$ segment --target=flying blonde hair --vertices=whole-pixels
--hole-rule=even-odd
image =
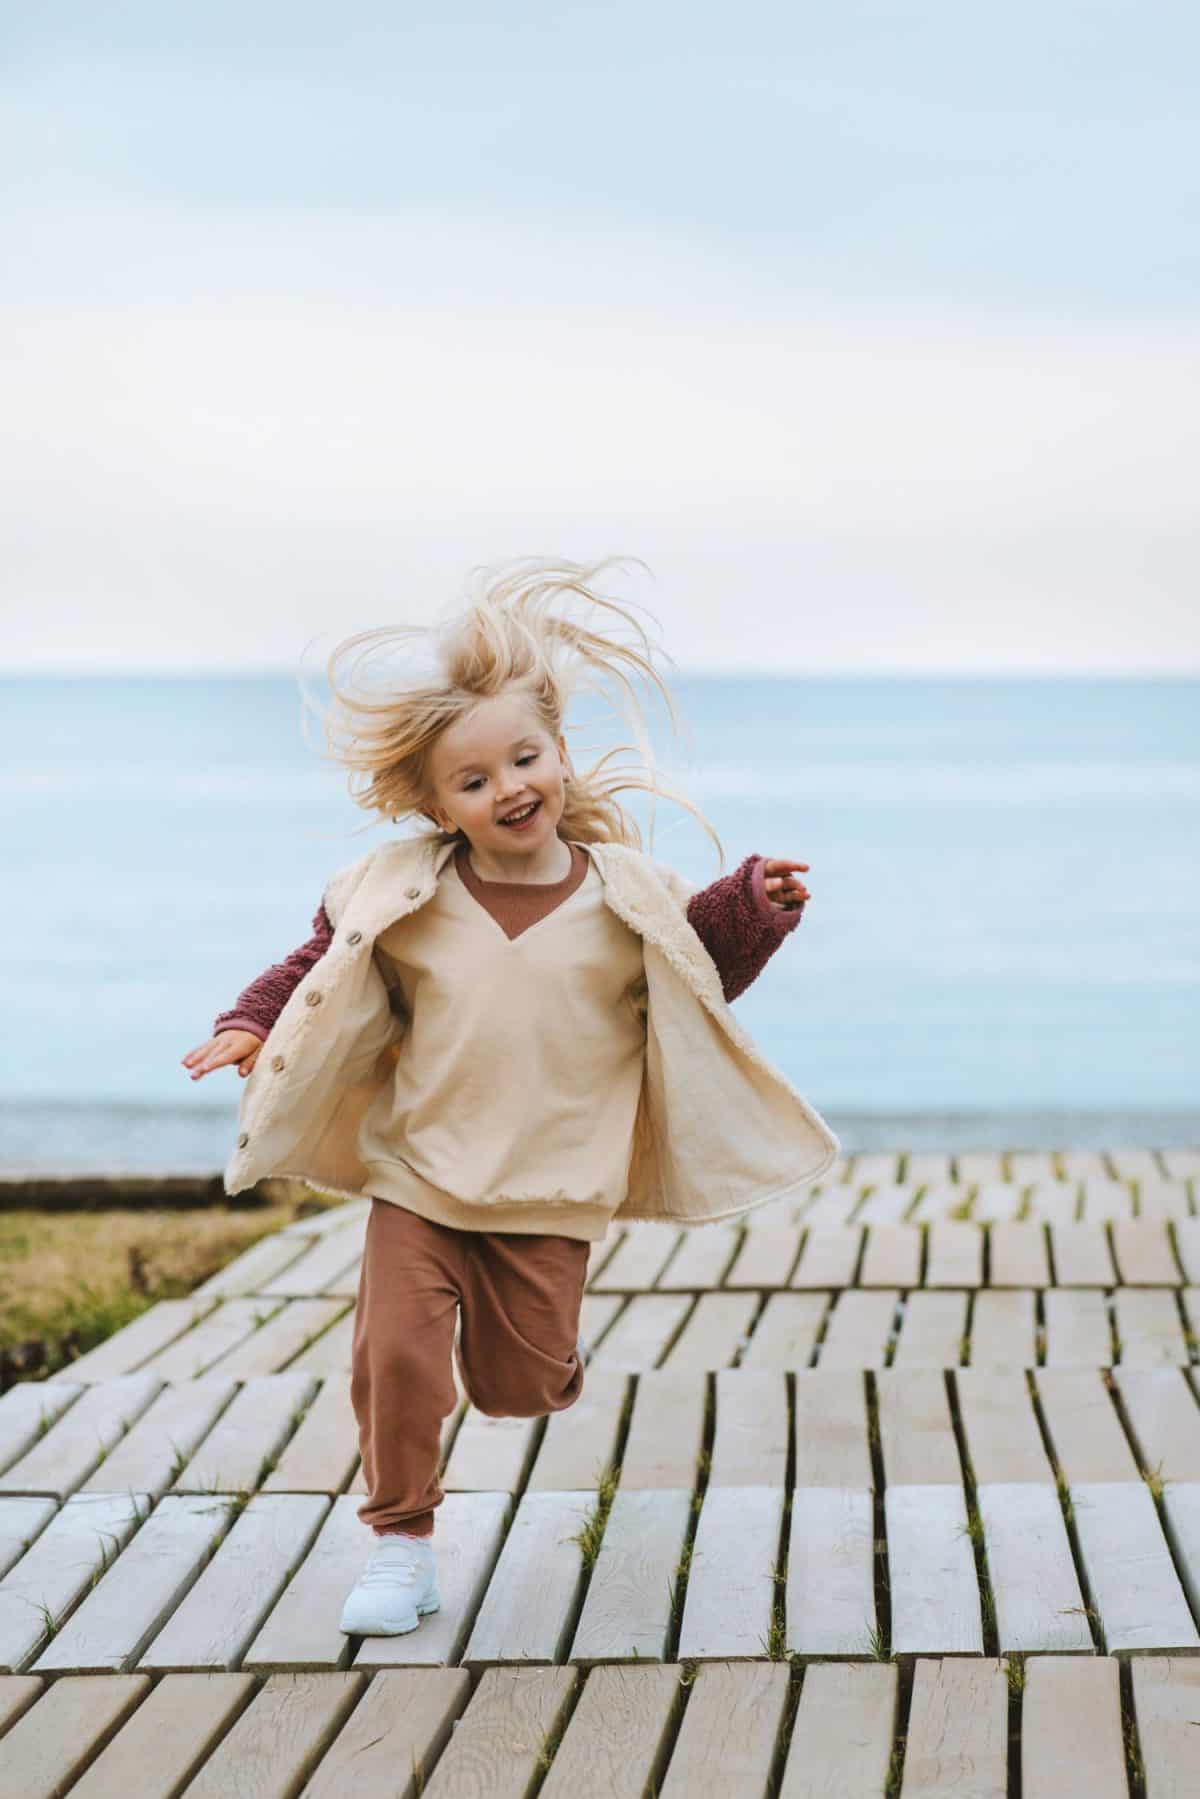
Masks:
[[[649,677],[664,697],[673,728],[679,725],[670,694],[654,666],[655,647],[634,615],[633,605],[600,594],[592,583],[610,564],[641,559],[606,558],[594,564],[530,557],[471,570],[468,580],[476,589],[465,608],[437,625],[390,626],[359,632],[343,640],[328,658],[327,676],[334,702],[323,719],[329,759],[350,770],[348,788],[355,805],[392,823],[420,815],[435,826],[417,837],[448,843],[464,834],[440,829],[432,815],[431,751],[440,734],[484,699],[504,694],[522,697],[553,740],[566,733],[565,714],[573,694],[589,688],[604,695],[603,679],[613,676],[629,698],[628,719],[644,759],[647,772],[606,770],[604,765],[633,746],[617,745],[582,774],[570,764],[559,834],[577,842],[616,842],[643,849],[638,823],[614,797],[620,790],[639,789],[651,794],[651,842],[654,834],[654,796],[671,799],[692,813],[716,845],[722,871],[724,854],[719,836],[697,807],[659,782],[640,708],[626,672]],[[349,662],[352,682],[377,659],[414,642],[425,652],[425,669],[406,679],[390,671],[380,692],[342,686],[340,664]],[[579,598],[633,627],[635,642],[624,643],[611,631],[589,629],[554,610],[554,601]]]

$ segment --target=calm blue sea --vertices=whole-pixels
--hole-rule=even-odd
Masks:
[[[1138,1115],[1200,1110],[1200,681],[684,678],[671,685],[689,736],[672,739],[660,701],[652,704],[652,737],[665,776],[707,814],[723,841],[728,869],[752,851],[807,860],[812,899],[799,928],[736,1007],[765,1050],[855,1148],[855,1118],[914,1116],[976,1115],[972,1141],[1008,1143],[1033,1114],[1119,1115],[1131,1142]],[[228,1151],[240,1084],[230,1070],[193,1085],[179,1061],[256,972],[306,938],[327,876],[388,834],[349,801],[344,774],[321,763],[319,726],[305,743],[297,685],[290,677],[0,679],[0,826],[5,847],[8,956],[0,1049],[0,1167],[219,1167]],[[658,803],[653,851],[699,883],[719,873],[715,849],[686,811]],[[595,696],[586,696],[567,738],[578,768],[630,735]],[[648,803],[631,793],[628,805],[648,833]]]

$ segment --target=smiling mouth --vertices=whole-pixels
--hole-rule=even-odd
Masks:
[[[541,802],[539,801],[526,808],[521,808],[516,814],[510,814],[498,821],[502,825],[519,824],[526,821],[533,816],[540,806]]]

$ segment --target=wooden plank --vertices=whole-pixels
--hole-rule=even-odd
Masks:
[[[931,1224],[929,1230],[925,1286],[929,1288],[975,1288],[982,1284],[984,1235],[980,1225],[968,1222],[939,1221]]]
[[[1035,1220],[1052,1225],[1067,1224],[1080,1217],[1080,1189],[1078,1181],[1048,1181],[1037,1181],[1027,1190],[1028,1216]]]
[[[821,1369],[883,1367],[900,1294],[893,1290],[847,1290],[838,1295],[830,1313],[825,1335],[819,1348],[818,1364]]]
[[[664,1269],[668,1259],[682,1243],[684,1233],[676,1227],[649,1221],[639,1221],[630,1225],[613,1255],[590,1283],[593,1292],[648,1292]]]
[[[588,1254],[585,1287],[590,1287],[595,1276],[608,1262],[625,1235],[624,1228],[610,1224],[603,1237],[590,1243]]]
[[[341,1201],[314,1214],[305,1215],[282,1227],[278,1234],[285,1237],[298,1236],[303,1240],[320,1237],[331,1231],[337,1231],[356,1223],[365,1227],[365,1222],[374,1202],[371,1197],[356,1201]]]
[[[1162,1172],[1154,1150],[1140,1147],[1117,1148],[1107,1151],[1107,1159],[1118,1179],[1124,1181],[1135,1181],[1145,1178],[1159,1178]]]
[[[1136,1205],[1138,1217],[1147,1220],[1186,1220],[1194,1215],[1187,1183],[1160,1178],[1139,1182]]]
[[[737,1794],[739,1799],[766,1799],[788,1696],[789,1669],[773,1662],[732,1667],[710,1666],[699,1669],[660,1790],[661,1799],[695,1799],[702,1794]]]
[[[1109,1314],[1104,1294],[1097,1290],[1062,1291],[1051,1288],[1043,1297],[1046,1339],[1045,1360],[1047,1367],[1060,1368],[1084,1367],[1095,1368],[1112,1364],[1113,1354]]]
[[[296,1420],[318,1389],[314,1376],[284,1373],[259,1377],[245,1382],[173,1483],[173,1493],[217,1492],[232,1493],[254,1492],[263,1473],[263,1462],[279,1453],[293,1431]]]
[[[495,1417],[480,1412],[473,1406],[469,1406],[456,1435],[441,1478],[443,1492],[502,1491],[514,1495],[520,1491],[540,1430],[540,1419],[533,1417]]]
[[[1190,1481],[1173,1483],[1169,1481],[1161,1488],[1164,1530],[1194,1616],[1200,1616],[1200,1483]]]
[[[966,1370],[954,1376],[960,1419],[974,1478],[978,1484],[1005,1485],[1028,1483],[1054,1486],[1054,1477],[1024,1377],[1021,1373],[994,1373]]]
[[[539,1775],[546,1747],[560,1728],[579,1677],[572,1668],[493,1668],[486,1669],[424,1791],[424,1799],[476,1799],[526,1799]]]
[[[1092,1799],[1128,1799],[1119,1680],[1119,1663],[1108,1656],[1084,1661],[1039,1657],[1026,1668],[1021,1717],[1021,1788],[1023,1799],[1063,1799],[1064,1791],[1073,1790]],[[1069,1769],[1068,1786],[1064,1788],[1064,1775]]]
[[[234,1670],[312,1544],[328,1512],[330,1502],[326,1495],[254,1494],[239,1515],[213,1557],[136,1665],[147,1672]]]
[[[888,1369],[876,1375],[880,1443],[886,1484],[890,1488],[911,1484],[923,1487],[938,1485],[961,1485],[961,1468],[944,1378],[938,1373],[922,1370],[904,1371]]]
[[[1039,1222],[1023,1221],[1019,1222],[997,1222],[989,1227],[989,1285],[994,1288],[1044,1288],[1052,1285],[1045,1225]]]
[[[905,1154],[903,1169],[903,1178],[908,1184],[919,1186],[935,1183],[949,1183],[953,1178],[952,1161],[949,1153],[944,1151],[910,1151]]]
[[[897,1719],[898,1670],[894,1664],[838,1664],[812,1664],[806,1669],[778,1799],[881,1799],[886,1789]]]
[[[1030,1183],[1060,1179],[1055,1152],[1040,1150],[1015,1150],[1006,1153],[1005,1159],[1009,1180]]]
[[[463,1656],[464,1663],[477,1666],[503,1662],[556,1662],[563,1656],[583,1570],[581,1548],[575,1537],[583,1530],[597,1504],[594,1494],[583,1492],[557,1493],[540,1492],[523,1494],[481,1604]]]
[[[795,1289],[812,1290],[820,1289],[831,1290],[850,1286],[853,1282],[863,1238],[863,1230],[854,1226],[814,1226],[807,1234],[799,1261],[790,1278],[790,1286]]]
[[[1111,1655],[1177,1650],[1200,1651],[1200,1639],[1147,1487],[1139,1480],[1134,1483],[1071,1482],[1072,1511],[1082,1563],[1101,1622],[1106,1650]]]
[[[909,1221],[915,1223],[928,1223],[944,1220],[963,1220],[971,1215],[972,1206],[969,1186],[947,1183],[927,1186],[922,1192],[909,1215]]]
[[[823,1293],[776,1293],[769,1296],[739,1363],[741,1368],[807,1368],[812,1361],[828,1307],[828,1296]]]
[[[228,1298],[255,1294],[263,1290],[266,1283],[306,1253],[304,1241],[283,1231],[278,1231],[260,1239],[193,1290],[192,1298]]]
[[[549,1415],[544,1432],[525,1491],[595,1491],[613,1461],[619,1425],[628,1394],[629,1376],[617,1371],[590,1369],[579,1398],[569,1407]]]
[[[1050,1225],[1051,1244],[1056,1285],[1061,1288],[1072,1287],[1107,1287],[1115,1284],[1116,1278],[1107,1235],[1103,1225],[1098,1222]]]
[[[784,1502],[783,1487],[756,1486],[741,1487],[708,1485],[693,1540],[677,1654],[680,1659],[726,1660],[764,1657],[770,1637],[774,1581]]]
[[[587,1792],[603,1793],[607,1799],[643,1799],[666,1750],[679,1689],[678,1668],[650,1666],[638,1669],[597,1667],[589,1675],[544,1783],[539,1789],[539,1799],[578,1799]]]
[[[822,1190],[804,1210],[802,1216],[804,1226],[821,1232],[846,1226],[861,1202],[862,1195],[857,1189],[849,1186],[831,1186]]]
[[[998,1646],[1002,1653],[1093,1653],[1093,1644],[1060,1501],[1047,1463],[1044,1483],[979,1484],[977,1502],[984,1535],[989,1579],[993,1595]]]
[[[1169,1178],[1181,1180],[1191,1180],[1200,1179],[1200,1148],[1165,1148],[1158,1152],[1163,1169]]]
[[[900,1799],[1004,1799],[1007,1792],[1008,1690],[1003,1664],[989,1658],[986,1662],[920,1661],[915,1668]]]
[[[1113,1297],[1119,1360],[1126,1365],[1186,1364],[1190,1359],[1174,1291],[1168,1288],[1118,1288]]]
[[[359,1265],[364,1247],[365,1225],[329,1233],[315,1243],[300,1257],[259,1285],[259,1294],[295,1299],[310,1298],[328,1294],[336,1288],[339,1293],[346,1290],[345,1276],[353,1271],[348,1290],[353,1293],[357,1288]]]
[[[615,1493],[568,1659],[579,1664],[665,1659],[672,1615],[673,1588],[692,1513],[692,1489],[621,1488]]]
[[[918,1197],[916,1187],[897,1184],[875,1186],[854,1214],[855,1223],[876,1226],[894,1226],[902,1222],[915,1206]]]
[[[678,1331],[693,1304],[689,1294],[635,1294],[608,1331],[592,1356],[591,1365],[638,1372],[656,1367],[669,1343]]]
[[[696,1482],[705,1424],[707,1384],[703,1376],[670,1370],[659,1370],[638,1376],[631,1418],[622,1455],[621,1489],[639,1488],[692,1489]]]
[[[1040,1370],[1035,1379],[1055,1461],[1072,1487],[1079,1483],[1128,1483],[1139,1479],[1136,1464],[1108,1392],[1098,1371]]]
[[[272,1673],[186,1789],[189,1799],[229,1799],[230,1794],[296,1794],[332,1743],[363,1692],[366,1676],[352,1671],[312,1674]]]
[[[873,1185],[897,1183],[902,1162],[901,1154],[893,1151],[857,1152],[852,1158],[846,1179],[859,1189]]]
[[[158,1505],[94,1588],[43,1650],[33,1667],[36,1672],[89,1673],[127,1671],[163,1625],[198,1576],[215,1544],[233,1518],[234,1500],[217,1496],[167,1495]]]
[[[380,1671],[368,1684],[366,1691],[304,1787],[304,1799],[343,1799],[350,1793],[357,1799],[415,1799],[450,1740],[455,1723],[470,1698],[470,1677],[465,1669],[422,1668]]]
[[[1143,1470],[1172,1482],[1200,1482],[1200,1412],[1195,1395],[1181,1371],[1174,1368],[1134,1368],[1126,1366],[1113,1370],[1113,1377]]]
[[[967,1331],[968,1294],[964,1292],[940,1291],[914,1291],[909,1294],[904,1305],[892,1365],[898,1367],[943,1368],[960,1364]]]
[[[50,1496],[10,1496],[0,1496],[0,1579],[19,1561],[52,1518],[58,1515],[60,1509]]]
[[[1094,1150],[1079,1150],[1067,1149],[1058,1152],[1058,1162],[1065,1177],[1082,1181],[1086,1179],[1111,1180],[1112,1170],[1103,1152]]]
[[[256,1297],[234,1298],[223,1300],[192,1329],[176,1339],[144,1364],[144,1371],[156,1373],[164,1381],[188,1381],[204,1373],[281,1309],[285,1301]]]
[[[200,1299],[193,1296],[159,1301],[90,1351],[68,1365],[71,1380],[88,1384],[130,1372],[190,1328],[217,1304],[216,1298]]]
[[[112,1558],[126,1544],[150,1507],[146,1495],[113,1492],[97,1496],[74,1495],[59,1509],[0,1583],[0,1671],[18,1671],[32,1660],[46,1639],[45,1613],[56,1628]]]
[[[458,1660],[497,1559],[512,1503],[508,1494],[496,1493],[447,1494],[435,1511],[435,1553],[441,1610],[422,1619],[419,1628],[398,1638],[363,1637],[352,1664],[367,1669],[398,1664],[434,1666]],[[335,1626],[346,1593],[358,1569],[339,1591],[326,1627]],[[315,1653],[320,1646],[314,1638],[309,1653]]]
[[[64,1793],[100,1748],[107,1744],[125,1720],[145,1698],[151,1681],[147,1675],[122,1675],[102,1681],[70,1677],[54,1681],[39,1700],[25,1711],[3,1738],[5,1792],[15,1799],[52,1799]]]
[[[843,1488],[868,1490],[874,1486],[869,1444],[865,1382],[862,1373],[814,1370],[795,1375],[795,1486]]]
[[[972,1309],[969,1348],[969,1366],[978,1369],[1019,1369],[1037,1365],[1035,1293],[1027,1290],[985,1288],[976,1293]]]
[[[579,1332],[586,1359],[590,1361],[594,1354],[597,1346],[625,1304],[624,1296],[617,1294],[597,1294],[585,1293],[581,1302],[579,1318]]]
[[[1092,1179],[1084,1181],[1082,1200],[1082,1218],[1087,1221],[1099,1222],[1131,1219],[1134,1213],[1132,1189],[1126,1183],[1103,1179]]]
[[[782,1487],[785,1476],[789,1435],[787,1391],[783,1375],[777,1371],[738,1371],[722,1371],[716,1375],[716,1425],[709,1470],[709,1484],[742,1488],[758,1485]]]
[[[719,1286],[741,1243],[743,1234],[738,1227],[720,1224],[701,1228],[694,1227],[684,1231],[682,1243],[656,1281],[656,1289],[662,1291],[699,1291]]]
[[[43,1381],[27,1381],[16,1383],[0,1400],[0,1470],[6,1470],[19,1461],[78,1398],[85,1389],[81,1384],[54,1378]]]
[[[161,1388],[161,1380],[154,1373],[139,1372],[118,1376],[90,1387],[0,1477],[0,1492],[44,1494],[64,1498],[81,1485],[133,1422],[144,1412]]]
[[[962,1485],[908,1485],[887,1488],[884,1500],[892,1626],[892,1653],[896,1656],[951,1655],[982,1655],[983,1643],[980,1600]]]
[[[344,1490],[358,1464],[358,1432],[346,1382],[327,1378],[305,1412],[295,1433],[285,1445],[276,1464],[261,1483],[262,1491],[324,1493],[331,1496]]]
[[[1195,1721],[1200,1715],[1200,1664],[1191,1659],[1174,1657],[1160,1661],[1138,1658],[1132,1663],[1132,1689],[1146,1783],[1146,1799],[1192,1799],[1200,1786],[1200,1745]]]
[[[996,1151],[986,1150],[958,1151],[953,1158],[956,1179],[959,1184],[981,1184],[1002,1182],[1006,1179],[1003,1153]]]
[[[828,1658],[862,1658],[870,1656],[877,1620],[874,1585],[874,1512],[871,1492],[824,1486],[799,1488],[794,1492],[790,1522],[786,1595],[786,1647],[789,1654]]]
[[[978,1223],[1005,1223],[1016,1221],[1023,1210],[1026,1189],[1012,1182],[990,1182],[980,1185],[975,1194],[971,1209],[971,1217]]]
[[[1123,1286],[1179,1286],[1183,1278],[1175,1259],[1165,1221],[1151,1218],[1116,1220],[1112,1229],[1113,1246],[1119,1279]]]
[[[165,1387],[78,1490],[84,1494],[132,1490],[160,1497],[171,1485],[180,1470],[181,1459],[193,1454],[238,1390],[233,1380],[202,1377],[193,1382],[171,1384]]]
[[[681,1332],[663,1357],[662,1366],[699,1372],[711,1369],[729,1369],[748,1342],[752,1323],[759,1306],[759,1294],[750,1292],[708,1292],[700,1294]]]
[[[259,1329],[236,1345],[213,1366],[213,1372],[243,1380],[272,1375],[287,1368],[287,1364],[346,1311],[346,1301],[336,1298],[303,1298],[291,1300]]]
[[[352,1356],[356,1306],[352,1305],[324,1329],[287,1363],[288,1373],[309,1372],[323,1379],[332,1376],[342,1376],[347,1384],[352,1368]]]
[[[737,1256],[724,1276],[723,1285],[727,1290],[747,1288],[758,1290],[785,1288],[797,1263],[801,1240],[801,1228],[794,1225],[746,1232]]]
[[[907,1289],[921,1284],[922,1233],[916,1226],[900,1225],[875,1225],[868,1230],[858,1285],[864,1288],[896,1288]]]
[[[1172,1232],[1179,1260],[1188,1283],[1193,1285],[1200,1284],[1200,1218],[1174,1221]]]
[[[169,1676],[153,1688],[71,1790],[72,1799],[126,1799],[134,1793],[141,1799],[166,1799],[179,1792],[211,1752],[253,1694],[254,1677],[241,1673]],[[144,1677],[118,1676],[119,1680]]]

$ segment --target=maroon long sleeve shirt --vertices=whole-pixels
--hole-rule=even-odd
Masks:
[[[695,893],[688,902],[687,918],[709,953],[720,974],[725,1000],[732,1001],[752,983],[784,938],[799,922],[804,904],[783,910],[768,900],[765,884],[765,858],[755,854],[746,857],[735,870]],[[280,962],[269,967],[242,991],[232,1008],[218,1014],[213,1033],[236,1028],[266,1038],[295,987],[325,953],[334,932],[322,900],[313,918],[313,935]]]

